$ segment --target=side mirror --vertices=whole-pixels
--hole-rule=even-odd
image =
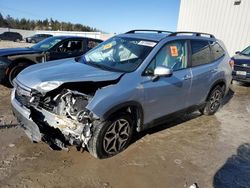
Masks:
[[[236,51],[235,54],[240,54],[240,51]]]
[[[166,68],[168,67],[161,66],[157,66],[154,71],[154,76],[153,80],[155,81],[156,80],[160,77],[168,77],[172,76],[173,72],[172,69]]]
[[[154,72],[154,76],[165,77],[170,77],[173,73],[174,72],[170,69],[166,67],[162,66],[159,66],[155,68]]]

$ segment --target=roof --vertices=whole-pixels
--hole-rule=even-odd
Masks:
[[[77,38],[82,39],[92,39],[102,41],[101,39],[92,38],[88,37],[76,36],[67,35],[69,36],[65,35],[62,35],[58,36],[53,36],[54,38],[63,39],[68,39],[72,38],[77,39]]]
[[[126,33],[128,34],[124,33],[126,34],[121,34],[117,36],[124,37],[133,38],[137,39],[148,40],[158,42],[167,36],[168,36],[168,34],[160,33]]]
[[[152,30],[134,30],[127,32],[128,33],[118,35],[118,36],[123,37],[133,38],[137,39],[148,40],[158,42],[164,38],[169,37],[175,37],[182,38],[195,39],[193,38],[206,39],[213,40],[214,42],[215,38],[214,35],[206,33],[196,32],[183,31],[177,32],[162,31]],[[139,31],[138,33],[136,32]],[[147,32],[142,32],[145,31]]]

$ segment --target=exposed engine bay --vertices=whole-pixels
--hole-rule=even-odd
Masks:
[[[42,135],[42,140],[50,145],[54,149],[67,149],[67,145],[76,145],[80,148],[85,148],[92,135],[93,129],[93,124],[101,123],[98,117],[94,117],[93,113],[89,111],[86,107],[95,94],[96,90],[100,89],[117,81],[106,81],[93,84],[89,87],[83,90],[77,91],[73,89],[80,88],[75,85],[70,84],[71,89],[66,89],[65,86],[51,91],[47,93],[43,94],[33,89],[30,93],[24,91],[21,87],[17,86],[16,88],[15,95],[16,100],[26,108],[30,109],[30,117],[38,126],[40,131]]]
[[[37,102],[36,98],[32,97],[30,101],[38,106],[31,106],[31,117],[34,122],[39,125],[40,131],[46,135],[43,138],[43,140],[51,145],[55,145],[61,149],[65,149],[65,145],[69,144],[72,145],[76,145],[84,147],[88,142],[91,136],[92,119],[90,114],[85,108],[90,100],[91,96],[86,95],[79,92],[70,90],[65,88],[61,93],[54,96],[48,96],[43,98],[43,102]],[[54,127],[55,131],[51,130],[47,130],[43,128],[48,126]],[[61,138],[60,131],[64,137],[65,138]]]

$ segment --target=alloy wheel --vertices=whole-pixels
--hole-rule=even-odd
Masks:
[[[221,96],[221,92],[219,90],[215,90],[215,91],[212,95],[210,99],[210,110],[213,111],[217,109],[218,109],[218,108],[220,105]]]
[[[118,153],[124,149],[128,141],[130,134],[131,129],[130,125],[128,121],[124,119],[119,119],[114,122],[110,126],[105,134],[103,141],[103,148],[105,152],[111,155]]]

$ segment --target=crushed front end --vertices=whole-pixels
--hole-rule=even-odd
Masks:
[[[76,145],[81,147],[85,147],[91,137],[91,128],[94,122],[98,121],[90,111],[85,108],[92,97],[92,94],[86,94],[68,89],[57,89],[47,93],[41,93],[35,90],[28,88],[17,81],[12,92],[11,99],[12,106],[14,114],[30,139],[35,142],[43,141],[49,144],[53,149],[66,149],[68,145]]]

